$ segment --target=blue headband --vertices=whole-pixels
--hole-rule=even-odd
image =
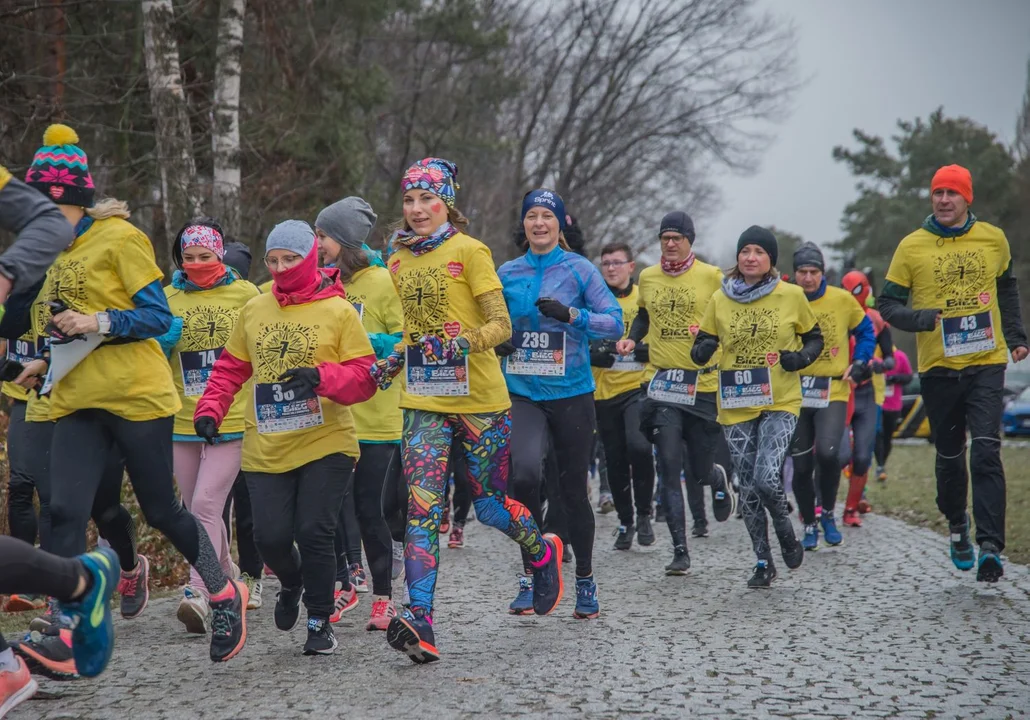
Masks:
[[[566,226],[566,213],[564,203],[560,195],[552,190],[542,189],[538,189],[529,192],[524,197],[521,216],[524,220],[531,208],[538,207],[542,207],[548,209],[557,217],[560,230],[563,231]]]

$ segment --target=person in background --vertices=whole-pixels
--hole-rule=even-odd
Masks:
[[[895,347],[894,352],[895,363],[893,368],[884,373],[886,382],[885,398],[882,411],[880,432],[878,433],[875,454],[877,465],[877,478],[879,482],[886,482],[888,478],[886,467],[892,448],[893,436],[903,416],[903,400],[904,388],[912,381],[913,373],[907,354]]]

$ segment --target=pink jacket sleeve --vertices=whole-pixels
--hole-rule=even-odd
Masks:
[[[211,417],[220,425],[231,406],[236,395],[253,373],[252,364],[236,357],[227,350],[223,350],[219,358],[214,365],[203,395],[198,402],[194,416],[194,420],[203,416]]]
[[[323,363],[317,366],[322,382],[315,390],[316,394],[341,405],[351,405],[363,402],[371,398],[378,388],[370,370],[376,359],[374,353],[339,363]]]

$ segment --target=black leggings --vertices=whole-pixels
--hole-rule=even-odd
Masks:
[[[537,402],[518,396],[512,396],[511,473],[512,497],[526,505],[535,518],[540,516],[541,487],[544,481],[544,465],[549,441],[555,449],[559,470],[558,482],[563,509],[567,517],[571,542],[575,556],[577,577],[592,576],[592,552],[595,529],[593,511],[589,500],[587,479],[594,442],[595,420],[592,392],[562,399]],[[523,559],[526,574],[532,574],[530,558],[524,552]]]
[[[105,508],[111,511],[111,523],[120,514],[114,509],[121,486],[121,474],[116,484],[104,481],[113,458],[122,457],[141,510],[148,524],[162,533],[197,571],[207,588],[215,595],[226,587],[227,581],[209,537],[194,516],[187,511],[175,493],[172,465],[172,416],[148,421],[130,421],[103,410],[89,409],[77,411],[58,420],[54,428],[50,475],[52,490],[50,502],[53,553],[70,558],[85,551],[86,532],[91,506],[95,510],[102,489],[112,492]]]
[[[341,503],[339,516],[334,537],[334,546],[337,556],[337,580],[343,583],[344,589],[349,585],[345,580],[349,577],[349,569],[352,564],[361,565],[362,558],[361,551],[361,544],[362,536],[356,509],[354,491],[352,486],[345,494]]]
[[[879,409],[875,402],[874,390],[871,381],[857,388],[854,393],[854,409],[851,422],[850,442],[847,426],[843,431],[840,449],[840,467],[845,467],[851,462],[853,476],[860,477],[867,474],[871,465],[875,441]]]
[[[790,449],[793,460],[793,489],[804,524],[815,524],[815,491],[814,474],[818,465],[821,500],[823,512],[832,515],[834,509],[840,481],[839,444],[842,440],[847,412],[847,402],[832,402],[825,408],[802,408]]]
[[[392,593],[392,553],[391,534],[384,515],[384,506],[387,492],[396,486],[396,475],[400,474],[400,443],[372,443],[360,442],[360,457],[354,472],[353,493],[358,523],[372,579],[373,593],[378,596],[390,597]]]
[[[232,515],[235,511],[236,538],[240,571],[256,580],[262,578],[263,562],[254,540],[254,524],[250,496],[244,473],[241,471],[236,478],[232,491],[227,498],[223,514],[223,520],[230,546],[233,538],[232,525]]]
[[[610,399],[595,402],[599,434],[603,446],[610,487],[621,525],[630,526],[634,519],[634,506],[636,516],[650,516],[655,477],[653,456],[650,441],[641,429],[641,415],[645,393],[640,390],[633,390]]]
[[[892,450],[893,438],[895,432],[902,418],[902,411],[891,411],[883,410],[881,414],[881,428],[877,437],[875,455],[877,465],[881,467],[885,466]]]
[[[341,453],[334,453],[287,472],[274,474],[247,471],[246,476],[251,497],[255,523],[255,538],[262,556],[279,579],[283,588],[304,588],[303,600],[310,618],[328,619],[333,612],[337,557],[334,546],[334,538],[344,494],[350,492],[353,480],[354,459]]]
[[[460,442],[456,449],[452,449],[451,456],[451,481],[448,487],[449,498],[453,501],[452,523],[463,528],[467,522],[472,503],[472,497],[468,482],[464,453],[460,451]]]
[[[36,483],[31,471],[30,455],[32,450],[26,437],[27,425],[25,418],[27,402],[11,399],[7,440],[9,472],[8,507],[8,519],[11,535],[29,544],[35,544],[38,533],[43,534],[37,519],[34,501]],[[45,547],[41,537],[41,546]]]

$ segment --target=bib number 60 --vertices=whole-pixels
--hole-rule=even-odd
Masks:
[[[736,385],[748,385],[752,383],[752,372],[749,370],[739,370],[734,372],[734,380]]]

